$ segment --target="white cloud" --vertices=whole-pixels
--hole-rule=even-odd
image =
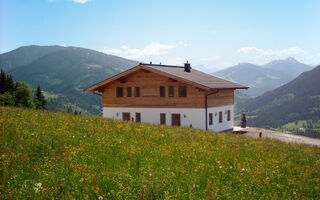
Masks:
[[[310,55],[306,57],[306,61],[304,62],[311,63],[311,65],[319,65],[320,63],[320,52],[316,53],[312,55]]]
[[[103,51],[105,53],[115,54],[122,57],[130,59],[135,59],[140,58],[146,56],[156,56],[168,54],[168,50],[169,50],[175,47],[174,45],[167,45],[161,44],[157,42],[153,42],[141,49],[136,48],[132,48],[132,49],[125,45],[123,45],[118,49],[110,49],[104,48]]]
[[[220,59],[220,56],[213,56],[209,57],[202,58],[199,60],[203,61],[208,62],[206,61],[211,61]]]
[[[67,45],[65,44],[60,44],[61,47],[67,47]]]
[[[121,49],[127,49],[129,48],[125,45],[120,46]]]
[[[244,47],[239,49],[238,52],[241,53],[247,54],[249,53],[253,53],[257,54],[256,57],[257,58],[264,57],[283,56],[289,56],[301,54],[306,54],[306,51],[297,46],[291,47],[289,47],[285,49],[276,50],[270,49],[262,49],[252,46],[250,47]]]
[[[256,52],[261,53],[265,51],[263,49],[259,49],[256,47],[252,47],[254,46],[250,47],[244,47],[239,49],[238,52],[244,53],[248,53],[254,51],[252,52]]]
[[[92,0],[73,0],[73,2],[77,3],[84,4]]]

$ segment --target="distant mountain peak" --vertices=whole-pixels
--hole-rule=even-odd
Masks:
[[[285,63],[290,64],[297,64],[301,63],[294,58],[292,57],[288,57],[285,59],[274,60],[264,65],[268,65],[281,64]]]
[[[253,65],[258,66],[255,64],[246,62],[242,62],[237,65]]]
[[[298,61],[292,57],[289,57],[285,59],[274,60],[266,64],[262,65],[257,65],[250,63],[240,63],[237,65],[230,67],[226,69],[215,72],[214,75],[230,80],[237,82],[244,85],[251,86],[248,90],[244,91],[245,94],[252,96],[258,96],[262,94],[267,91],[274,89],[294,79],[303,72],[308,71],[313,68]]]
[[[284,59],[287,61],[293,63],[298,63],[298,62],[295,58],[291,57],[286,58],[288,59]]]

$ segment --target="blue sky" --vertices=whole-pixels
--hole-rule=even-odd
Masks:
[[[107,53],[145,62],[153,61],[154,63],[161,62],[165,64],[180,64],[188,60],[194,65],[202,65],[212,71],[234,65],[240,62],[247,62],[262,64],[275,59],[281,59],[291,56],[307,64],[320,64],[320,1],[316,0],[248,1],[212,1],[163,0],[159,1],[142,0],[0,0],[0,54],[24,45],[60,45],[84,47]]]

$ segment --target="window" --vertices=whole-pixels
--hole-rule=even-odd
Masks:
[[[187,90],[186,86],[180,86],[179,89],[179,97],[186,97],[187,95]]]
[[[212,125],[213,123],[213,113],[209,113],[209,125]]]
[[[174,86],[169,86],[169,97],[174,97]]]
[[[122,120],[129,121],[130,121],[130,112],[123,112],[122,115]]]
[[[160,123],[161,125],[165,125],[166,123],[166,114],[164,113],[160,113]]]
[[[165,97],[165,87],[164,86],[160,86],[160,97]]]
[[[127,87],[127,97],[132,97],[132,88],[131,87]]]
[[[219,112],[219,123],[222,123],[223,119],[222,118],[222,112]]]
[[[181,124],[181,119],[180,114],[172,114],[171,117],[172,122],[172,126],[180,126]]]
[[[116,94],[117,97],[123,97],[123,87],[117,87]]]
[[[140,87],[135,87],[135,97],[140,97]]]
[[[141,113],[135,113],[135,116],[136,122],[141,122]]]
[[[227,112],[227,121],[230,121],[231,119],[231,111],[229,109]]]

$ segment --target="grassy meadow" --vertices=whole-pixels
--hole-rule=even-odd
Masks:
[[[0,199],[181,199],[320,199],[320,148],[308,145],[290,144],[268,139],[259,139],[236,135],[176,127],[170,127],[109,120],[100,118],[17,108],[0,107]]]

